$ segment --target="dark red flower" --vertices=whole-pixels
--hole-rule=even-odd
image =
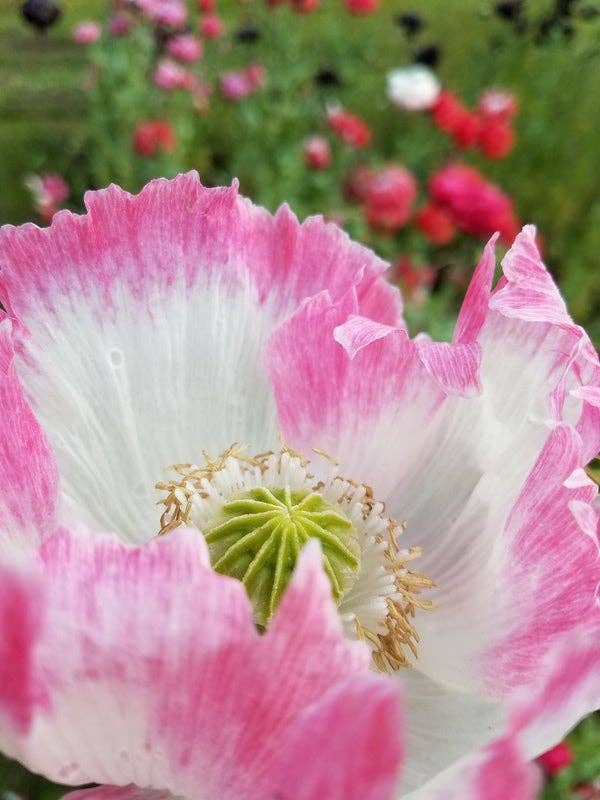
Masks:
[[[344,195],[348,200],[356,202],[364,202],[369,187],[375,174],[372,168],[364,164],[359,164],[351,170],[346,177],[343,184],[343,191]]]
[[[215,0],[197,0],[197,5],[200,12],[206,14],[211,14],[215,11],[216,7]]]
[[[425,238],[437,245],[444,245],[450,242],[454,238],[456,231],[456,227],[449,212],[440,206],[433,203],[426,203],[418,212],[415,218],[415,224]]]
[[[296,11],[300,13],[310,13],[316,10],[320,4],[320,0],[291,0],[292,8]]]

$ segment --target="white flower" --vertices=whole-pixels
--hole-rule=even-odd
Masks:
[[[440,84],[435,74],[426,66],[418,64],[407,67],[390,71],[387,76],[387,95],[394,105],[410,111],[421,111],[431,108],[435,102],[441,90]]]

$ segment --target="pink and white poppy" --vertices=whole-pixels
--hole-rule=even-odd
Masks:
[[[0,236],[0,297],[7,311],[0,323],[0,627],[0,749],[35,770],[67,785],[100,784],[87,798],[280,798],[287,800],[491,799],[480,787],[504,765],[511,768],[514,800],[530,800],[536,777],[527,761],[554,746],[574,723],[598,704],[598,650],[584,636],[597,622],[598,559],[596,489],[582,469],[600,446],[600,364],[586,334],[573,323],[536,249],[533,229],[525,228],[503,261],[504,276],[493,290],[494,242],[489,243],[471,282],[451,344],[407,337],[398,295],[381,277],[386,265],[338,229],[314,217],[300,225],[285,206],[274,217],[227,189],[204,189],[192,174],[151,183],[135,198],[115,187],[86,194],[87,215],[59,212],[49,229],[5,227]]]
[[[156,86],[166,91],[172,91],[178,89],[185,89],[190,90],[195,87],[197,80],[193,74],[171,59],[167,58],[163,58],[158,63],[153,74],[153,80]]]

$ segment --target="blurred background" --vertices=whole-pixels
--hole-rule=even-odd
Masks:
[[[390,261],[389,277],[405,292],[407,321],[413,333],[425,329],[436,338],[449,339],[462,295],[486,238],[498,229],[503,250],[525,221],[537,224],[539,246],[575,317],[600,345],[600,0],[217,0],[0,0],[0,223],[48,222],[59,209],[83,210],[83,191],[113,182],[135,192],[149,179],[196,168],[207,186],[239,180],[242,193],[272,210],[287,201],[300,218],[319,212]],[[540,767],[546,776],[545,798],[600,798],[600,725],[592,716]],[[7,762],[0,765],[0,790],[34,798],[59,796],[61,792]]]

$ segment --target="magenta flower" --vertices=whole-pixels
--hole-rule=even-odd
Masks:
[[[191,34],[179,34],[169,40],[167,47],[168,52],[171,57],[182,61],[191,63],[195,62],[201,58],[203,50],[202,43],[196,37]]]
[[[36,211],[45,221],[50,221],[54,215],[69,196],[70,190],[68,185],[61,175],[54,173],[46,173],[39,175],[30,175],[25,182],[26,187],[32,192]]]
[[[381,277],[386,265],[339,230],[315,217],[300,225],[285,206],[274,217],[227,189],[204,189],[192,174],[151,183],[135,198],[114,187],[86,195],[87,215],[58,214],[49,229],[5,227],[0,236],[0,297],[7,311],[0,321],[0,749],[35,770],[67,785],[102,784],[76,796],[89,800],[169,798],[339,800],[533,798],[539,769],[527,761],[550,749],[579,718],[600,703],[596,591],[598,581],[596,488],[582,469],[600,445],[600,364],[586,334],[573,323],[535,248],[533,228],[524,228],[503,263],[504,276],[493,290],[494,242],[489,243],[469,287],[452,344],[407,337],[396,292]]]

